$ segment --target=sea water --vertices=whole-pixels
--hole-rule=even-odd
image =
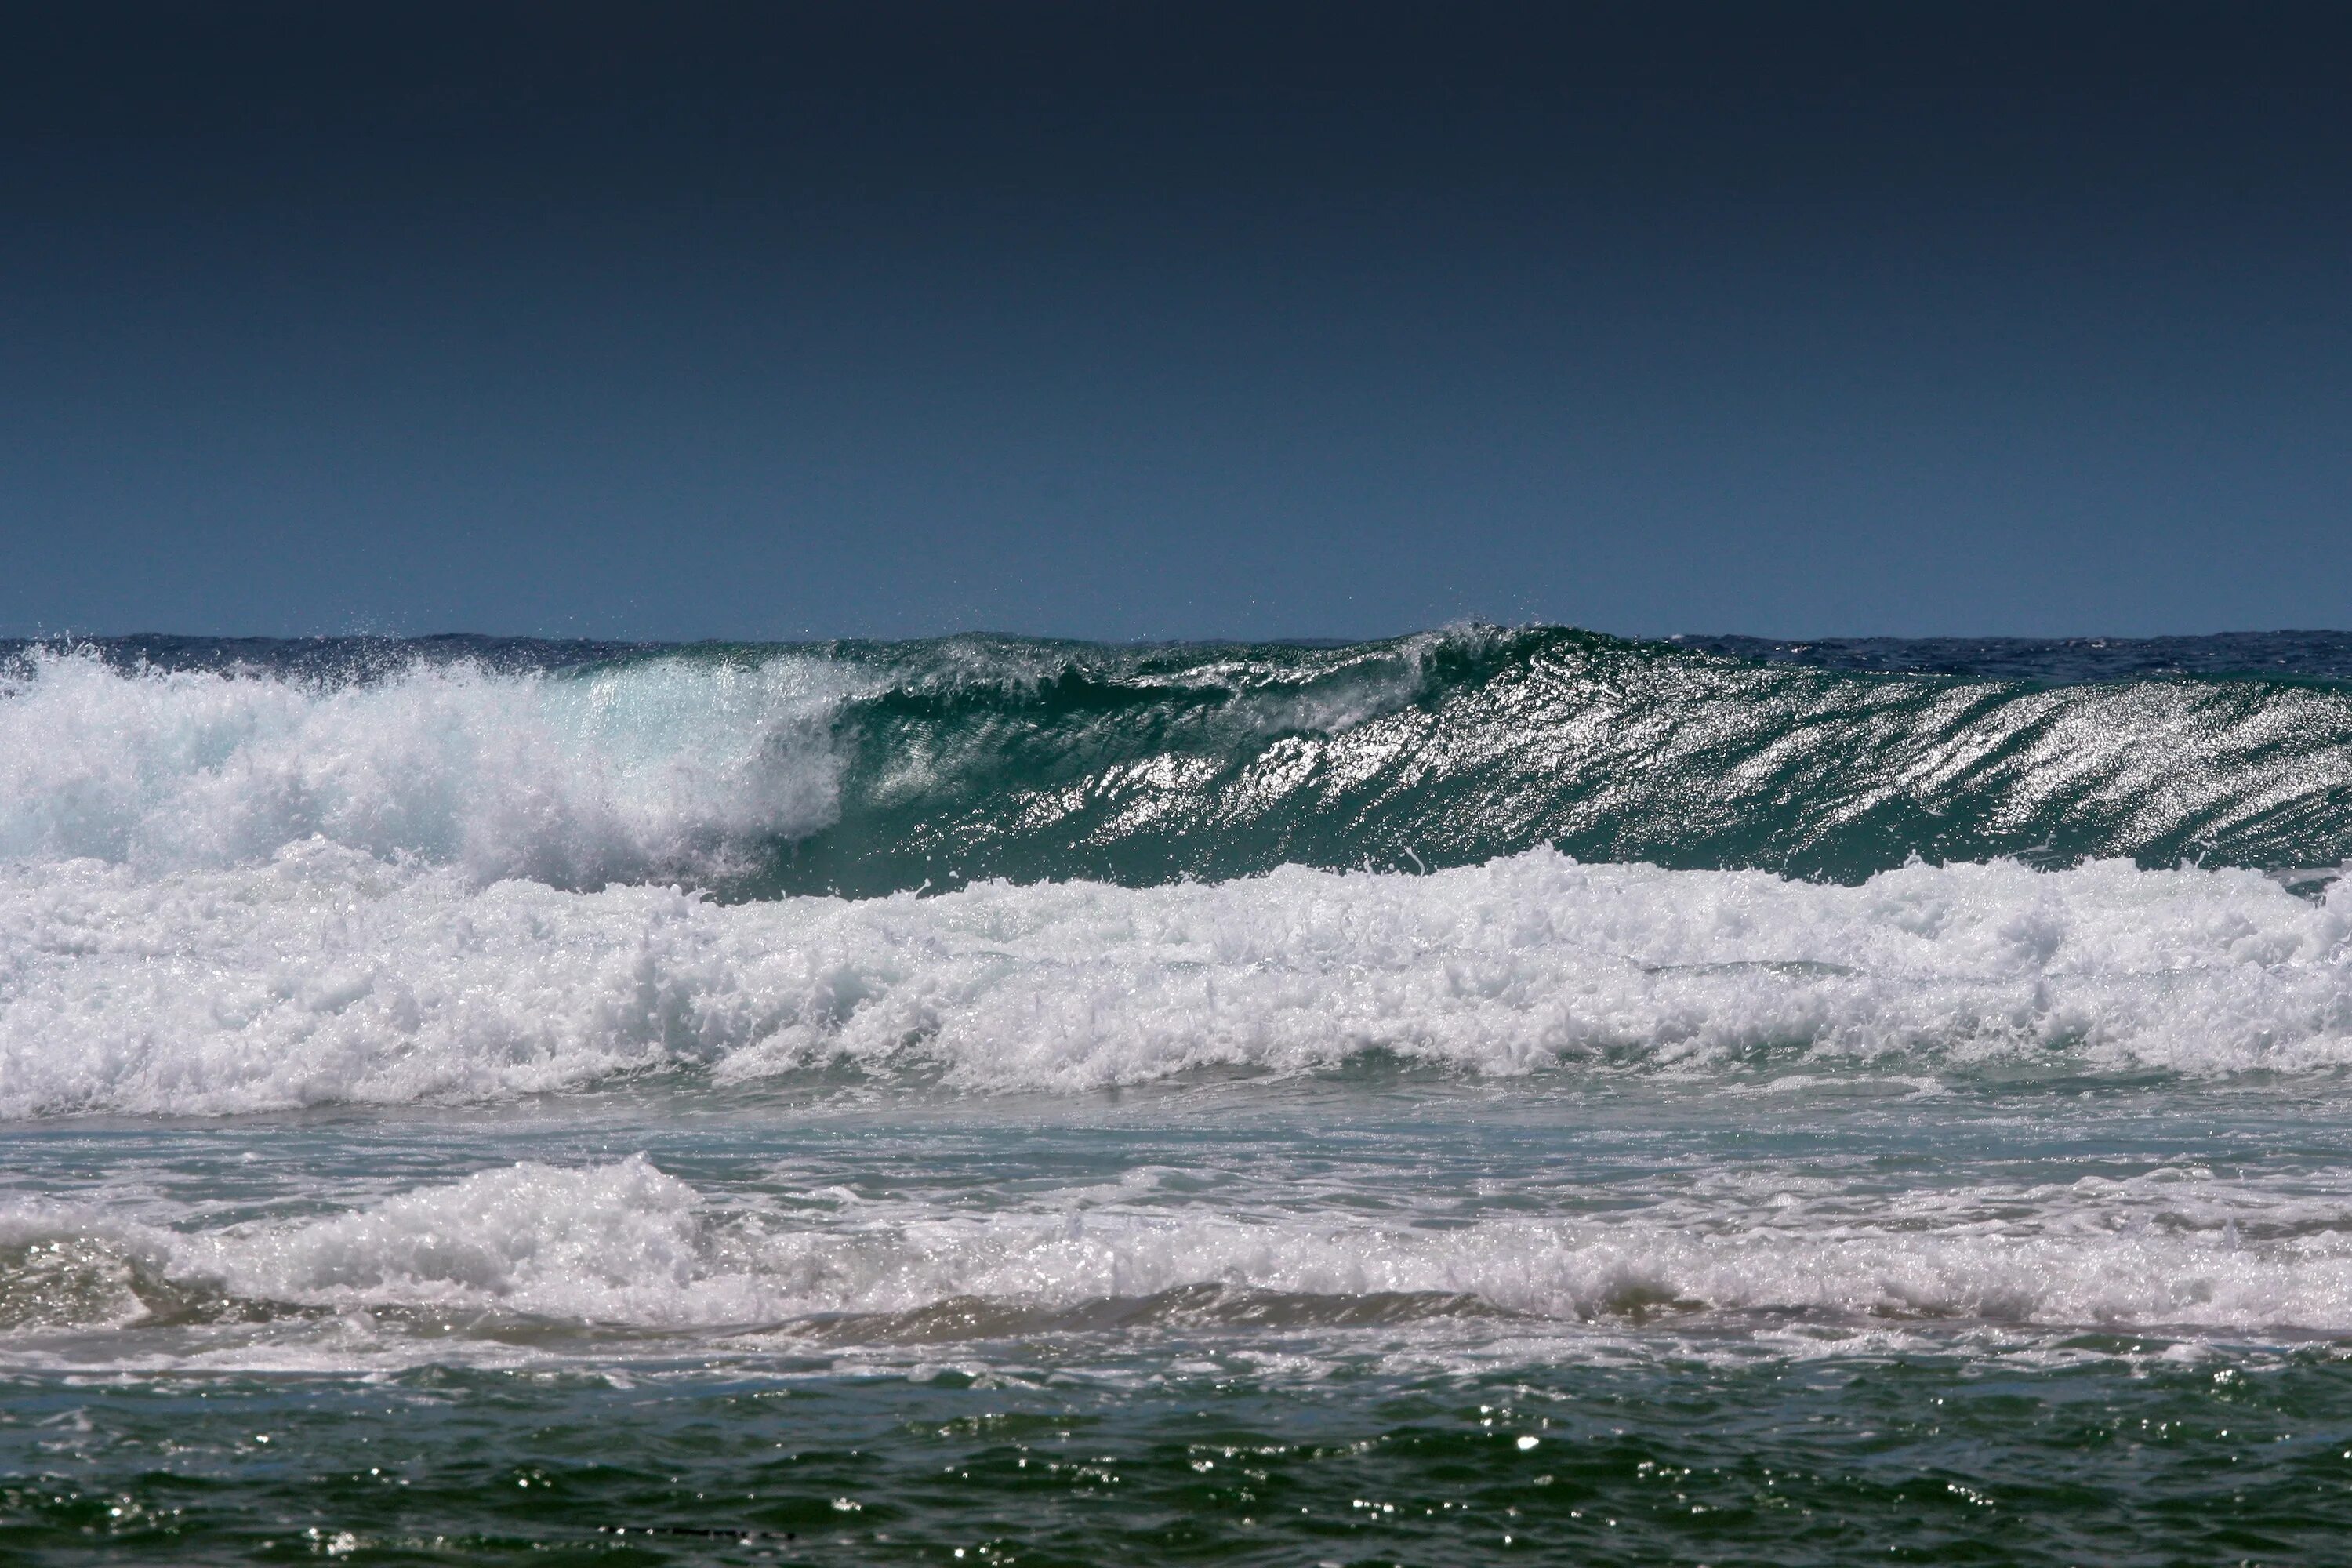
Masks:
[[[0,1552],[23,1561],[1253,1563],[2317,1562],[2352,1525],[2352,638],[2307,635],[2128,643],[1625,643],[1570,631],[1469,629],[1376,645],[1118,648],[1001,639],[776,647],[144,639],[0,650]]]

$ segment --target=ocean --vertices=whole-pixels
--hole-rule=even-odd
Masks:
[[[1012,638],[676,647],[484,638],[0,644],[0,1559],[38,1564],[347,1560],[354,1563],[2191,1563],[2340,1561],[2352,1523],[2352,635],[2305,633],[2143,641],[1622,640],[1569,629],[1469,627],[1371,644],[1103,646]]]

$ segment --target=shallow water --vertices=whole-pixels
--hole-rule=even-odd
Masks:
[[[1501,1548],[1582,1561],[2105,1560],[2315,1554],[2352,1519],[2352,1242],[2345,1196],[2352,1151],[2337,1080],[2206,1085],[2108,1079],[1740,1075],[1704,1087],[1628,1080],[1465,1086],[1373,1063],[1285,1085],[1199,1081],[1115,1095],[964,1100],[822,1087],[732,1093],[669,1083],[485,1110],[340,1110],[268,1120],[37,1123],[5,1140],[13,1209],[2,1542],[43,1561],[138,1553],[482,1562],[563,1551],[657,1561],[992,1560],[1487,1561]]]

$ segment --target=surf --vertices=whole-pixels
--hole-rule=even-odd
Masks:
[[[1702,1082],[1816,1069],[1967,1072],[1999,1068],[2186,1074],[2333,1073],[2352,1063],[2352,884],[2308,899],[2252,870],[2144,870],[2116,860],[2046,872],[2014,862],[1895,868],[1853,887],[1749,872],[1582,864],[1549,847],[1426,875],[1291,868],[1215,884],[978,883],[950,893],[725,901],[670,887],[622,884],[586,893],[512,879],[477,888],[460,869],[386,862],[314,838],[262,865],[149,876],[92,859],[0,874],[0,1116],[248,1113],[326,1104],[480,1103],[674,1075],[701,1086],[754,1085],[814,1075],[950,1093],[1083,1093],[1217,1073],[1289,1079],[1381,1058],[1454,1076],[1670,1075]]]
[[[516,876],[563,888],[667,882],[736,899],[948,889],[981,880],[1097,880],[1132,888],[1257,875],[1279,868],[1421,869],[1475,865],[1546,845],[1583,860],[1767,872],[1854,884],[1916,858],[1941,864],[2012,858],[2052,868],[2106,858],[2294,870],[2352,858],[2352,690],[2289,667],[2230,675],[2128,668],[2131,679],[2032,679],[1795,663],[1767,647],[1727,653],[1553,628],[1467,628],[1367,644],[1120,647],[991,637],[768,647],[436,643],[18,646],[0,677],[0,858],[32,864],[87,857],[159,871],[258,863],[306,838],[458,868],[478,884]]]

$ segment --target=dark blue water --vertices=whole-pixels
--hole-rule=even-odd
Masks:
[[[2235,680],[2300,679],[2326,682],[2352,681],[2352,634],[2321,630],[2152,637],[1827,638],[1796,642],[1738,636],[1683,636],[1671,639],[1675,646],[1737,659],[1859,672],[1933,675],[2053,685],[2182,677]]]

